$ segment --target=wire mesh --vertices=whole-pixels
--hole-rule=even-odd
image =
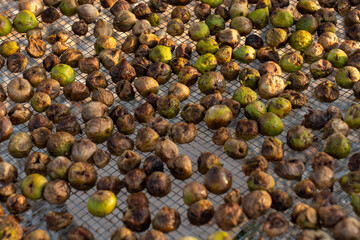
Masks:
[[[166,173],[170,175],[172,182],[172,190],[166,197],[158,198],[147,195],[150,202],[150,211],[153,218],[162,206],[169,206],[178,210],[181,216],[181,224],[178,230],[167,234],[168,239],[175,239],[182,236],[193,236],[203,240],[208,235],[218,230],[213,218],[208,224],[199,227],[191,225],[186,216],[187,208],[182,199],[182,189],[188,183],[194,181],[203,182],[203,176],[196,171],[197,159],[202,151],[211,151],[218,155],[225,167],[233,173],[233,188],[238,188],[243,196],[248,192],[246,178],[241,169],[242,160],[235,160],[228,157],[224,152],[222,148],[214,145],[211,140],[214,131],[208,129],[203,121],[201,123],[196,125],[198,131],[196,140],[189,144],[179,145],[180,154],[189,155],[193,165],[193,172],[192,177],[184,181],[177,180],[172,177],[169,171],[165,169]],[[46,228],[45,217],[50,210],[59,211],[67,211],[73,214],[74,218],[72,225],[57,233],[51,232],[52,239],[65,235],[69,229],[74,225],[82,225],[90,229],[96,239],[109,239],[114,230],[123,225],[121,218],[127,207],[125,200],[129,194],[124,188],[117,196],[118,204],[113,213],[103,218],[94,217],[88,213],[86,204],[90,196],[95,192],[94,188],[85,192],[72,189],[71,195],[65,204],[57,206],[51,205],[41,200],[30,202],[31,209],[22,215],[22,225],[27,232],[36,228]],[[314,88],[324,79],[316,80],[312,79],[309,88],[302,92],[309,97],[306,106],[301,109],[293,109],[289,115],[283,119],[285,126],[284,131],[278,138],[285,143],[287,130],[296,125],[300,125],[308,109],[315,109],[324,110],[331,105],[336,105],[344,112],[348,109],[354,98],[351,90],[341,89],[339,98],[331,104],[320,103],[313,95]],[[89,24],[89,32],[83,37],[75,36],[71,30],[72,23],[77,20],[77,16],[70,17],[63,16],[53,24],[45,24],[39,21],[44,37],[53,29],[64,28],[70,32],[71,36],[67,44],[71,47],[82,51],[84,57],[95,56],[94,43],[96,39],[93,33],[94,24]],[[323,142],[320,131],[312,131],[318,140],[308,150],[301,152],[296,152],[292,150],[285,144],[285,159],[299,158],[305,162],[306,168],[303,179],[307,177],[311,170],[309,160],[314,153],[322,150]],[[29,57],[25,51],[27,41],[25,36],[13,30],[7,37],[1,37],[1,42],[7,39],[16,41],[19,45],[23,54],[27,56],[29,61],[28,68],[42,64],[42,60]],[[120,101],[115,93],[114,86],[107,71],[101,67],[109,84],[108,89],[114,93],[115,99],[114,106],[120,104],[131,111],[145,101],[137,92],[134,101],[126,102]],[[239,238],[247,237],[248,234],[254,233],[259,234],[257,230],[263,221],[264,217],[257,220],[245,223],[233,229],[230,233],[233,237],[243,229]],[[3,159],[15,165],[20,172],[18,186],[20,181],[25,177],[24,168],[25,159],[15,159],[8,154],[7,149],[8,141],[0,143],[0,151]],[[293,196],[295,204],[301,200],[293,192],[296,181],[288,181],[277,177],[273,170],[273,164],[270,163],[268,172],[276,179],[276,187],[284,190]],[[77,116],[83,128],[84,126],[81,117],[81,106],[91,100],[89,98],[80,103],[74,103],[67,100],[62,94],[52,102],[62,103],[70,107],[72,114]],[[192,14],[190,22],[185,25],[185,33],[181,36],[171,37],[177,45],[185,43],[194,48],[195,44],[186,35],[188,27],[196,20],[192,10],[197,2],[193,1],[188,6]],[[115,175],[121,179],[125,176],[119,172],[116,162],[116,157],[112,156],[111,160],[107,166],[97,170],[99,177]],[[2,1],[0,3],[0,12],[12,21],[18,11],[16,1]],[[248,157],[260,155],[262,143],[266,137],[259,135],[255,139],[248,141],[249,151]],[[348,197],[336,183],[333,190],[336,200],[350,212],[352,212]],[[22,73],[11,73],[4,66],[0,72],[0,80],[5,89],[10,80],[17,77],[22,77]],[[181,103],[182,107],[191,102],[198,102],[203,95],[195,84],[190,89],[190,98]],[[352,153],[359,151],[359,131],[351,131],[348,136],[352,149]],[[227,88],[223,95],[224,99],[231,98],[233,93],[240,85],[239,80],[227,82]],[[161,24],[152,30],[164,29],[166,32],[166,25],[173,7],[169,6],[166,12],[160,14]],[[347,171],[346,163],[348,159],[342,159],[336,161],[335,177],[339,177]],[[341,43],[345,38],[343,18],[337,15],[337,35]],[[113,17],[109,10],[101,8],[100,3],[96,0],[94,5],[101,10],[100,17],[107,21],[112,22]],[[177,81],[177,77],[174,73],[171,79],[167,84],[160,86],[159,96],[167,96],[167,90],[170,84]],[[299,229],[290,223],[290,230],[280,239],[294,239]],[[223,203],[223,196],[216,195],[209,193],[209,198],[216,207]],[[124,33],[115,31],[114,35],[119,47],[130,32]],[[87,75],[76,69],[76,81],[84,83]],[[14,134],[18,132],[28,132],[26,123],[14,127]],[[229,127],[233,134],[237,120],[244,118],[243,110]],[[263,31],[252,30],[264,38],[265,32],[271,27],[270,23]],[[6,102],[7,110],[16,104],[7,98]],[[134,57],[133,54],[122,54],[130,63]],[[280,56],[290,50],[289,46],[279,50]],[[304,64],[303,72],[309,75],[309,64]],[[168,121],[172,123],[183,121],[179,116]],[[249,66],[256,68],[260,65],[257,59]],[[139,153],[143,160],[152,153]],[[47,50],[45,56],[51,52],[51,45],[47,43]],[[327,79],[334,81],[335,70]],[[76,140],[87,136],[83,133],[76,136]],[[45,152],[47,151],[34,147],[32,151]],[[106,144],[100,144],[99,148],[106,150]],[[199,57],[194,53],[191,63]],[[240,63],[241,70],[249,65]],[[244,45],[245,38],[242,37],[240,46]],[[138,130],[145,124],[137,124]],[[288,74],[283,73],[282,77],[286,79]],[[291,1],[291,6],[295,5],[297,1]],[[136,132],[129,137],[135,139]],[[317,37],[314,33],[314,41],[317,41]],[[250,12],[255,6],[250,6]],[[289,30],[294,32],[294,26]],[[24,104],[31,109],[30,104]],[[230,27],[227,21],[226,28]],[[266,103],[264,99],[260,100]]]

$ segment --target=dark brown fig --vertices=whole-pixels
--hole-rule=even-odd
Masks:
[[[2,84],[0,82],[0,102],[4,102],[6,100],[7,96],[7,94],[4,89]]]
[[[84,84],[80,82],[72,82],[64,87],[63,90],[64,95],[68,100],[77,102],[82,101],[89,97],[90,96],[90,92],[87,86]]]
[[[253,172],[258,170],[263,171],[265,172],[268,168],[268,162],[265,157],[261,156],[256,156],[252,158],[245,159],[242,165],[242,170],[245,175],[248,176]]]
[[[264,48],[260,48],[257,52],[256,57],[261,63],[264,63],[268,61],[272,61],[276,63],[279,63],[280,59],[279,55],[277,51],[269,47],[262,47]]]
[[[92,160],[97,167],[99,168],[103,168],[107,165],[111,158],[111,154],[110,153],[100,149],[96,151],[95,152],[92,157]]]
[[[78,190],[83,191],[85,191],[91,189],[95,184],[97,180],[97,173],[95,168],[91,164],[84,162],[76,162],[69,168],[68,175],[68,180],[71,186]]]
[[[145,123],[149,121],[151,119],[155,117],[155,110],[152,106],[152,105],[148,103],[144,103],[140,105],[134,110],[134,115],[137,121],[141,123]]]
[[[154,155],[149,155],[145,160],[142,168],[144,172],[148,175],[149,175],[154,172],[158,171],[163,172],[164,170],[164,165],[161,159],[158,157]]]
[[[333,170],[325,166],[321,166],[323,167],[319,167],[313,170],[309,176],[309,179],[314,182],[314,183],[316,187],[317,188],[321,190],[325,190],[333,187],[335,181],[334,178],[334,174]]]
[[[137,232],[142,232],[149,228],[151,221],[151,215],[149,209],[146,207],[138,207],[140,208],[135,208],[127,209],[124,213],[122,220],[125,226],[131,230]]]
[[[119,98],[124,101],[130,101],[134,99],[135,95],[135,93],[131,84],[128,80],[120,80],[116,85],[116,92]]]
[[[60,63],[60,60],[58,56],[52,53],[50,54],[44,58],[43,63],[43,65],[46,70],[46,71],[50,72],[53,67]]]
[[[307,199],[314,197],[316,193],[316,189],[315,185],[312,181],[308,179],[303,179],[305,180],[302,180],[296,185],[294,190],[297,196]]]
[[[240,192],[237,188],[233,188],[229,193],[224,196],[224,202],[227,203],[235,203],[239,205],[240,206],[242,201],[242,197]]]
[[[51,230],[56,232],[67,227],[68,226],[72,223],[73,217],[71,213],[62,212],[58,212],[50,211],[46,216],[46,224],[47,228]],[[74,240],[79,238],[73,238],[69,237],[70,236],[74,236],[75,232],[74,229],[73,229],[68,232],[68,239],[71,239]]]
[[[138,48],[140,44],[139,45],[139,40],[137,36],[133,35],[129,35],[125,40],[122,45],[122,46],[121,50],[126,53],[133,53]]]
[[[360,153],[358,152],[356,153],[354,153],[350,158],[348,162],[348,169],[351,171],[359,171],[360,169]]]
[[[212,107],[216,105],[221,105],[228,106],[224,104],[222,104],[223,100],[222,94],[218,91],[215,91],[217,92],[207,95],[203,96],[200,100],[200,104],[207,110]],[[229,107],[230,111],[232,110]]]
[[[95,239],[93,235],[90,230],[82,226],[77,226],[79,227],[75,227],[70,230],[69,231],[67,235],[67,240],[76,240],[80,238],[83,238],[87,240],[93,240]]]
[[[29,205],[28,207],[27,199],[24,195],[20,194],[14,193],[7,198],[6,202],[6,206],[8,210],[11,214],[20,214],[24,212],[28,209]]]
[[[88,31],[88,27],[87,23],[83,20],[78,21],[74,22],[72,26],[72,30],[74,33],[75,34],[79,36],[84,36],[86,35]]]
[[[149,2],[149,6],[153,13],[154,12],[156,13],[165,12],[168,6],[167,1],[163,0],[152,0],[150,1]]]
[[[325,125],[328,121],[329,120],[328,117],[327,113],[325,111],[317,110],[309,110],[309,113],[304,116],[304,120],[302,124],[307,128],[313,129],[314,130],[318,130],[324,127]]]
[[[269,214],[266,220],[266,221],[262,227],[262,229],[270,238],[279,236],[287,231],[289,227],[289,224],[287,220],[281,213],[277,212],[273,212]]]
[[[16,167],[10,163],[6,162],[0,162],[0,181],[9,182],[13,182],[17,179],[18,175],[18,171]]]
[[[323,207],[324,207],[336,204],[336,202],[333,195],[330,191],[326,190],[318,192],[318,193],[313,197],[311,206],[315,209],[318,210]]]
[[[317,152],[311,159],[311,166],[314,170],[323,166],[325,166],[333,170],[335,166],[335,159],[331,156],[328,154],[324,152]]]
[[[46,115],[49,120],[56,124],[58,123],[64,118],[70,115],[70,108],[67,106],[63,104],[57,103],[53,103],[51,106],[46,109]]]
[[[278,162],[282,160],[284,155],[284,146],[282,142],[278,139],[274,137],[270,137],[266,139],[265,139],[263,143],[261,152],[264,157],[269,161],[274,162]]]
[[[38,114],[36,115],[35,115],[29,120],[28,124],[28,128],[29,132],[31,132],[41,127],[45,127],[49,129],[50,130],[52,130],[53,126],[53,124],[48,118]]]
[[[39,152],[32,152],[31,154],[27,156],[25,164],[25,171],[26,175],[31,175],[29,174],[37,173],[42,175],[46,175],[47,173],[47,166],[50,162],[51,160],[49,156],[43,153]]]
[[[275,190],[271,192],[272,203],[271,207],[278,211],[285,211],[290,208],[291,208],[293,204],[293,200],[292,196],[285,192],[285,191],[278,189]]]
[[[235,133],[236,138],[242,139],[247,141],[252,139],[256,137],[258,133],[258,126],[256,121],[248,119],[242,119],[238,121],[236,126]]]
[[[58,124],[55,131],[60,132],[65,132],[70,133],[70,134],[75,136],[76,135],[82,133],[81,127],[76,116],[71,115],[64,117]]]
[[[151,64],[151,62],[145,57],[135,57],[131,63],[132,67],[134,68],[136,72],[136,76],[139,77],[146,75],[147,70]]]
[[[83,58],[83,54],[79,50],[71,48],[69,48],[64,52],[62,53],[60,59],[61,63],[67,64],[73,68],[77,68],[81,59]]]
[[[203,199],[196,202],[191,205],[190,206],[187,212],[187,216],[191,224],[198,226],[203,225],[209,222],[212,218],[214,214],[215,213],[213,204],[208,200],[207,199]]]
[[[257,35],[253,34],[251,34],[247,36],[245,40],[245,45],[247,45],[253,47],[255,49],[259,49],[263,47],[264,45],[264,43],[261,37]]]
[[[168,132],[169,128],[169,124],[166,120],[165,118],[159,117],[152,117],[154,118],[150,118],[147,122],[147,127],[149,127],[156,131],[159,135],[161,137],[166,136]]]
[[[333,231],[333,235],[334,239],[338,240],[342,239],[347,240],[356,239],[360,234],[360,223],[356,218],[352,217],[345,217],[341,220],[334,226]]]
[[[62,204],[66,202],[66,201],[70,196],[71,189],[66,181],[58,179],[59,180],[50,181],[46,184],[44,189],[43,196],[46,201],[52,204]]]
[[[92,92],[94,89],[101,88],[105,88],[109,85],[108,84],[106,80],[105,76],[102,72],[98,71],[95,71],[88,75],[86,79],[86,85]]]
[[[190,59],[192,54],[192,48],[187,45],[188,44],[183,43],[176,47],[175,52],[176,57],[180,57],[188,59]]]
[[[189,157],[185,155],[179,155],[175,158],[173,158],[167,161],[166,164],[172,175],[177,179],[184,180],[190,178],[192,174],[192,165],[191,161]]]
[[[231,99],[224,99],[221,103],[221,104],[226,106],[229,107],[233,114],[233,118],[237,118],[240,112],[241,106],[241,105],[238,101]]]
[[[151,64],[147,70],[147,76],[154,78],[160,85],[167,83],[170,80],[172,71],[171,67],[167,64],[162,62],[159,62]]]
[[[322,208],[318,209],[319,218],[321,225],[327,228],[331,228],[335,226],[341,219],[347,217],[348,214],[346,209],[343,207],[339,205],[333,205],[329,206],[321,207]]]
[[[192,123],[179,122],[174,124],[173,124],[170,130],[169,136],[175,143],[182,144],[189,143],[195,140],[197,134],[197,130],[196,126]]]
[[[270,194],[265,191],[261,190],[257,190],[249,193],[243,198],[243,202],[242,204],[243,210],[246,215],[249,219],[254,219],[259,217],[263,215],[270,209],[272,202],[272,200]]]
[[[139,192],[145,189],[146,176],[145,172],[139,169],[133,169],[126,173],[124,180],[125,186],[128,192],[131,193]]]
[[[32,112],[22,104],[17,104],[11,108],[8,114],[10,120],[13,125],[18,125],[26,122],[31,118],[32,114]]]
[[[37,92],[42,92],[46,93],[51,97],[49,98],[54,99],[59,95],[61,87],[60,86],[59,82],[53,79],[46,79],[39,83],[39,84],[37,87]]]
[[[180,215],[178,211],[169,207],[162,207],[159,212],[155,215],[152,221],[152,224],[153,228],[162,232],[166,233],[177,230],[181,223],[181,220]]]
[[[147,127],[146,127],[139,129],[136,136],[135,143],[137,149],[142,152],[151,152],[151,151],[155,150],[156,145],[157,141],[159,138],[159,134],[151,128]]]
[[[195,16],[200,20],[205,20],[211,13],[211,8],[209,4],[205,3],[199,3],[195,5],[194,10]]]
[[[147,231],[146,233],[141,236],[140,240],[155,240],[153,239],[160,240],[165,240],[167,239],[164,234],[163,232],[156,230],[149,230],[151,231]]]
[[[134,148],[134,142],[127,136],[120,133],[113,133],[107,140],[107,147],[110,153],[116,156],[120,156],[121,155],[127,150],[133,150]]]
[[[4,116],[0,116],[0,142],[6,141],[7,140],[11,137],[13,130],[12,124],[10,120],[6,117]]]
[[[173,158],[177,157],[179,153],[179,150],[177,146],[173,141],[168,138],[164,137],[158,139],[155,148],[155,155],[159,157],[163,162],[166,162]]]
[[[110,73],[111,78],[114,83],[117,83],[122,80],[131,80],[136,76],[136,72],[134,68],[123,58],[120,62],[113,67],[111,68]]]
[[[107,190],[112,192],[116,195],[118,194],[123,187],[123,185],[119,178],[114,176],[108,176],[100,178],[96,185],[96,189],[99,191],[100,190]]]
[[[220,159],[216,154],[209,152],[205,152],[201,153],[197,160],[199,174],[200,173],[204,175],[214,166],[220,166]]]
[[[302,175],[303,174],[305,170],[305,166],[304,164],[301,160],[297,159],[291,159],[289,160],[280,162],[275,166],[274,171],[279,177],[289,180],[297,180],[301,179]]]
[[[116,1],[110,9],[110,12],[114,15],[116,16],[119,12],[121,10],[130,10],[131,6],[127,1],[123,0],[118,0],[120,1]]]
[[[230,202],[232,203],[226,203],[219,205],[215,211],[215,212],[214,216],[216,224],[224,231],[228,231],[237,226],[243,221],[243,212],[240,206],[236,203]]]
[[[204,184],[209,191],[215,194],[222,194],[226,192],[231,188],[232,182],[232,175],[230,171],[222,167],[218,166],[213,166],[213,167],[209,169],[205,175]]]
[[[135,52],[135,57],[143,57],[148,58],[149,56],[150,48],[146,45],[140,45]]]
[[[9,196],[15,193],[16,193],[16,187],[14,183],[3,181],[1,181],[0,184],[0,201],[5,202]]]
[[[118,159],[117,164],[119,169],[121,173],[125,174],[132,170],[137,168],[140,166],[141,162],[141,158],[139,154],[131,150],[125,150],[120,156]]]
[[[117,119],[116,124],[118,131],[123,134],[128,135],[129,135],[135,132],[136,128],[136,121],[135,117],[131,114],[125,114]]]
[[[171,190],[171,182],[170,177],[166,174],[162,172],[156,171],[149,175],[146,180],[146,188],[150,195],[157,197],[163,197],[167,195]]]
[[[329,119],[337,118],[342,120],[343,118],[343,116],[340,108],[336,106],[331,106],[326,109],[326,113],[328,114]]]
[[[281,94],[278,96],[281,97],[288,99],[291,102],[292,108],[297,109],[297,108],[301,108],[306,105],[307,101],[307,96],[301,93],[294,90],[286,90]]]
[[[145,193],[143,192],[136,192],[138,193],[133,193],[128,196],[126,200],[126,204],[127,202],[129,209],[134,208],[149,207],[149,201]]]
[[[24,71],[28,63],[28,61],[26,57],[19,53],[14,53],[7,58],[7,67],[10,72],[14,73],[18,73]],[[42,41],[41,39],[40,41]]]
[[[185,105],[181,112],[181,116],[184,121],[188,123],[192,123],[197,124],[201,122],[204,119],[205,115],[205,109],[202,105],[195,103],[187,103],[189,104]]]
[[[219,146],[223,146],[227,140],[232,138],[232,136],[231,132],[228,128],[224,127],[220,127],[222,128],[217,129],[215,133],[213,134],[212,139],[213,143]]]
[[[325,81],[316,86],[316,87],[314,90],[314,94],[317,99],[321,102],[332,102],[339,98],[340,91],[336,84],[334,84],[331,82],[327,80],[325,80]]]

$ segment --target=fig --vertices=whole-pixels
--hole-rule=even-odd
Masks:
[[[205,175],[204,184],[204,185],[208,190],[209,191],[215,194],[222,194],[226,192],[231,188],[232,182],[232,175],[230,171],[222,167],[218,166],[213,166],[213,167],[209,169]]]

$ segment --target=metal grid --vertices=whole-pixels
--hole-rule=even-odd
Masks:
[[[233,160],[224,153],[222,147],[212,145],[211,137],[214,131],[207,129],[206,124],[202,123],[196,125],[198,133],[195,141],[189,144],[178,145],[181,154],[188,155],[193,162],[193,173],[192,177],[184,181],[174,179],[166,168],[165,172],[172,178],[172,190],[167,197],[157,198],[147,195],[150,201],[150,210],[152,218],[162,206],[169,206],[178,210],[181,216],[182,223],[178,230],[167,234],[168,239],[175,239],[181,236],[194,236],[202,240],[208,235],[218,230],[213,218],[209,224],[198,227],[191,225],[186,216],[187,208],[182,199],[182,188],[188,183],[194,181],[203,182],[203,177],[196,170],[196,161],[201,152],[211,151],[219,156],[225,168],[231,170],[233,177],[233,187],[239,189],[244,196],[248,191],[246,183],[247,179],[241,171],[242,160]],[[30,201],[31,209],[22,215],[22,224],[26,232],[38,228],[46,228],[45,217],[48,211],[67,211],[73,214],[74,218],[73,224],[67,228],[57,233],[51,232],[51,239],[58,238],[59,233],[62,237],[73,225],[82,225],[90,229],[96,239],[109,239],[112,232],[118,227],[123,226],[121,219],[122,213],[127,207],[125,200],[129,194],[123,189],[117,196],[118,201],[117,208],[109,215],[104,218],[93,217],[88,213],[86,205],[88,199],[95,192],[94,188],[86,192],[73,190],[70,197],[64,205],[55,206],[40,200],[36,201]],[[53,24],[44,24],[39,21],[44,37],[52,29],[63,27],[67,29],[72,35],[67,44],[71,47],[81,50],[85,57],[95,56],[94,46],[95,37],[92,33],[94,24],[89,25],[89,31],[86,36],[80,37],[72,34],[71,28],[73,22],[77,20],[77,16],[70,17],[63,16]],[[302,92],[308,96],[308,104],[301,109],[295,109],[283,120],[285,127],[283,133],[277,137],[285,143],[287,130],[293,126],[301,124],[302,119],[308,108],[325,110],[330,104],[319,103],[313,96],[313,90],[322,80],[312,80],[308,90]],[[305,179],[311,171],[309,160],[314,153],[322,150],[323,144],[320,131],[312,131],[319,140],[304,152],[294,152],[285,144],[285,159],[298,158],[306,163]],[[15,40],[21,48],[21,53],[28,57],[30,67],[42,64],[42,60],[30,58],[25,51],[27,41],[24,35],[20,34],[13,30],[9,36],[0,38],[0,43],[6,39]],[[230,233],[234,237],[240,232],[242,239],[255,233],[265,218],[261,218],[256,221],[251,221],[233,229]],[[135,101],[127,102],[120,101],[114,92],[115,87],[105,69],[101,66],[101,71],[105,73],[109,84],[108,89],[114,93],[115,99],[114,106],[120,104],[132,111],[145,100],[136,93]],[[294,203],[305,200],[297,198],[293,191],[296,181],[288,181],[277,177],[272,170],[274,165],[270,162],[268,172],[276,179],[276,187],[285,190],[294,197]],[[14,159],[7,152],[8,141],[0,144],[0,151],[4,160],[14,164],[19,170],[19,181],[26,176],[23,171],[25,159]],[[341,89],[339,98],[331,104],[339,107],[344,112],[348,109],[354,98],[351,90]],[[121,179],[125,176],[119,172],[116,163],[116,157],[112,156],[111,160],[105,168],[97,170],[99,177],[114,175]],[[12,20],[17,13],[17,2],[1,0],[0,5],[0,12]],[[196,20],[192,11],[195,4],[195,1],[187,6],[192,13],[191,21],[185,25],[185,31],[182,36],[171,37],[177,44],[186,43],[195,48],[195,44],[186,36],[189,25]],[[63,103],[71,108],[71,112],[81,120],[81,105],[91,100],[89,99],[77,104],[70,102],[61,95],[53,101]],[[249,148],[249,157],[259,155],[264,137],[260,135],[248,142]],[[338,202],[352,212],[349,199],[336,182],[333,192]],[[0,81],[5,88],[11,79],[22,76],[22,73],[11,73],[4,66],[0,72]],[[189,99],[181,103],[182,108],[189,102],[198,102],[203,95],[195,85],[190,88],[191,93]],[[359,151],[359,132],[352,130],[348,136],[352,149],[352,153]],[[339,177],[347,171],[347,159],[343,159],[336,162],[335,177]],[[234,90],[240,86],[239,81],[227,82],[227,88],[223,95],[224,99],[231,98]],[[153,28],[154,31],[160,29],[166,30],[166,25],[173,7],[169,6],[166,13],[159,14],[162,21],[159,27]],[[342,18],[338,15],[337,34],[340,43],[344,39],[345,30]],[[95,6],[101,10],[100,17],[112,23],[112,14],[106,9],[102,9],[98,1],[95,1]],[[282,235],[279,239],[294,239],[299,229],[291,224],[290,228],[286,235]],[[160,86],[159,96],[165,96],[169,85],[177,80],[174,74],[167,84]],[[223,197],[209,193],[209,198],[216,207],[223,203]],[[119,47],[129,33],[114,32]],[[14,127],[14,134],[21,131],[28,132],[26,123]],[[77,76],[76,81],[85,83],[86,75],[76,69]],[[229,127],[233,131],[237,120],[245,117],[242,111]],[[264,37],[265,32],[271,27],[270,23],[265,30],[254,32]],[[6,103],[7,109],[11,108],[15,103],[7,98]],[[130,62],[134,58],[133,54],[122,54]],[[291,49],[288,45],[286,48],[279,50],[280,56]],[[303,73],[309,73],[309,64],[304,64]],[[259,66],[258,59],[249,65],[255,68]],[[143,160],[152,153],[140,153]],[[174,123],[181,120],[180,116],[168,122]],[[85,134],[76,135],[76,139],[86,138]],[[51,45],[47,44],[47,56],[51,51]],[[192,64],[198,57],[195,52],[191,62]],[[335,71],[328,79],[334,81]],[[47,152],[34,147],[32,151]],[[248,64],[240,64],[241,68],[248,67]],[[138,124],[137,129],[142,128],[144,124]],[[286,80],[287,74],[283,73],[282,77]],[[107,149],[103,143],[99,148]],[[254,6],[249,5],[250,11],[254,9]],[[135,139],[135,133],[129,137]],[[244,44],[244,36],[240,45]],[[291,1],[293,7],[296,1]],[[313,34],[315,42],[317,36]],[[230,27],[227,21],[226,28]],[[27,103],[27,107],[32,107]],[[289,214],[289,209],[285,214]]]

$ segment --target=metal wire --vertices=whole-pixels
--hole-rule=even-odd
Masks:
[[[216,146],[212,143],[211,138],[214,131],[208,129],[203,122],[197,125],[198,133],[195,141],[189,144],[179,145],[180,154],[188,155],[193,162],[193,174],[191,178],[184,181],[174,179],[166,168],[165,172],[171,176],[172,182],[172,190],[167,197],[158,198],[147,195],[150,201],[150,211],[153,218],[162,206],[169,206],[178,210],[181,216],[182,223],[178,230],[167,234],[168,239],[175,239],[182,236],[193,236],[199,239],[205,239],[207,235],[219,230],[213,220],[208,224],[199,227],[191,225],[186,216],[187,208],[182,199],[182,189],[188,183],[194,181],[203,182],[203,176],[197,172],[196,161],[201,152],[210,151],[218,155],[225,167],[233,173],[233,188],[238,188],[243,196],[248,192],[246,178],[241,169],[242,160],[233,160],[226,155],[221,147]],[[121,218],[127,207],[125,200],[129,194],[124,189],[117,195],[118,203],[113,213],[103,218],[94,217],[88,213],[86,204],[90,196],[95,192],[94,188],[85,192],[72,190],[71,195],[65,204],[58,206],[51,205],[42,200],[30,201],[31,209],[22,215],[22,225],[27,232],[36,228],[46,228],[45,217],[50,210],[59,211],[67,211],[73,214],[74,218],[72,225],[57,233],[51,232],[52,239],[58,238],[58,234],[64,236],[73,225],[83,225],[92,231],[96,239],[109,239],[113,231],[123,225]],[[72,34],[71,25],[77,20],[77,16],[70,17],[63,16],[53,24],[45,24],[39,21],[45,37],[50,30],[62,27],[67,29],[72,35],[67,43],[71,47],[81,50],[85,57],[95,56],[94,43],[96,39],[93,33],[94,24],[89,25],[89,31],[86,36],[80,37]],[[321,103],[313,97],[314,88],[324,80],[312,80],[309,88],[302,92],[308,96],[308,104],[301,109],[293,109],[289,115],[283,119],[285,126],[283,133],[278,138],[286,144],[286,131],[294,125],[299,125],[307,111],[307,108],[325,110],[330,104]],[[296,152],[292,150],[285,144],[285,159],[298,158],[304,161],[306,165],[306,170],[303,178],[307,178],[311,170],[309,160],[314,153],[322,151],[323,143],[320,131],[312,131],[318,140],[310,148],[303,152]],[[27,68],[42,64],[42,60],[29,57],[25,51],[27,41],[25,36],[13,30],[8,36],[0,38],[1,42],[8,39],[16,41],[21,48],[21,52],[30,60]],[[120,104],[132,111],[145,100],[137,93],[134,101],[128,102],[120,101],[115,93],[113,84],[106,70],[101,66],[101,71],[105,73],[109,84],[108,89],[114,93],[115,99],[114,106]],[[15,165],[19,171],[19,182],[25,177],[24,168],[25,159],[15,159],[8,154],[7,149],[8,141],[0,143],[0,151],[3,159]],[[294,197],[294,203],[305,200],[297,198],[293,191],[296,181],[288,181],[277,177],[273,170],[273,164],[270,163],[268,172],[276,179],[276,187],[284,190]],[[341,89],[339,98],[331,104],[339,107],[343,113],[348,109],[354,98],[351,90]],[[114,175],[121,179],[125,176],[119,172],[116,163],[116,157],[112,156],[111,160],[105,168],[97,170],[99,177]],[[69,101],[61,95],[53,101],[70,106],[73,115],[77,116],[83,128],[84,126],[80,114],[82,105],[90,100],[90,98],[78,104]],[[2,1],[0,3],[0,12],[12,20],[18,12],[17,1]],[[191,20],[186,26],[185,32],[182,36],[171,37],[177,44],[186,43],[192,47],[196,46],[186,35],[188,27],[196,20],[193,11],[195,1],[187,5],[192,14]],[[333,190],[336,200],[351,213],[351,208],[349,198],[336,183]],[[265,138],[259,134],[255,139],[248,141],[249,149],[249,157],[260,155],[261,145]],[[22,77],[22,73],[11,73],[4,66],[0,72],[0,81],[5,88],[10,80],[17,77]],[[191,93],[189,99],[181,103],[182,107],[191,102],[198,102],[203,95],[195,85],[190,88]],[[352,149],[352,153],[359,151],[359,131],[352,130],[348,136]],[[347,158],[336,161],[335,178],[343,175],[347,170]],[[234,90],[241,86],[237,79],[236,81],[227,82],[227,89],[223,95],[224,99],[231,98]],[[154,31],[160,29],[165,29],[173,7],[169,6],[166,13],[159,14],[162,22]],[[336,33],[341,43],[345,38],[343,18],[337,15],[338,24]],[[107,21],[112,22],[113,17],[109,10],[102,8],[97,0],[94,5],[101,10],[100,17]],[[233,237],[245,226],[260,225],[264,217],[253,222],[245,223],[233,229],[230,233]],[[289,231],[278,239],[294,239],[299,229],[291,224]],[[163,96],[167,95],[167,90],[170,84],[177,81],[177,77],[174,73],[169,83],[161,86],[158,95]],[[216,207],[223,203],[223,197],[209,193],[209,198]],[[120,46],[129,33],[115,32],[114,36]],[[76,81],[85,83],[86,75],[76,69]],[[14,134],[18,132],[28,132],[26,123],[14,127]],[[233,133],[237,120],[244,118],[243,109],[238,118],[234,120],[229,127]],[[254,32],[264,37],[266,31],[271,28],[270,24],[261,31],[254,30]],[[247,227],[241,234],[240,238],[249,237],[250,232]],[[5,103],[9,110],[15,103],[8,98]],[[280,56],[290,50],[289,46],[279,50]],[[123,54],[129,62],[134,58],[133,54]],[[304,64],[303,72],[309,74],[309,64]],[[257,60],[250,64],[251,67],[258,68],[259,62]],[[152,153],[140,153],[143,160]],[[179,117],[169,121],[173,123],[183,120]],[[86,138],[85,134],[76,135],[76,139]],[[47,56],[51,51],[51,45],[47,44]],[[46,150],[38,149],[34,146],[33,151],[46,152]],[[195,52],[191,62],[192,64],[198,57]],[[328,80],[334,81],[335,70]],[[106,146],[102,144],[98,147],[106,150]],[[291,6],[295,5],[297,1],[291,0]],[[246,64],[240,64],[241,68],[250,66]],[[142,128],[144,124],[138,124],[137,129]],[[314,33],[313,37],[316,42],[318,37]],[[288,74],[283,73],[282,77],[286,79]],[[241,46],[246,38],[242,37]],[[129,137],[135,139],[135,133]],[[229,28],[229,21],[225,26]],[[251,5],[250,11],[255,8]],[[289,30],[294,32],[294,27]],[[259,100],[266,102],[263,98]],[[31,108],[27,102],[26,106]]]

